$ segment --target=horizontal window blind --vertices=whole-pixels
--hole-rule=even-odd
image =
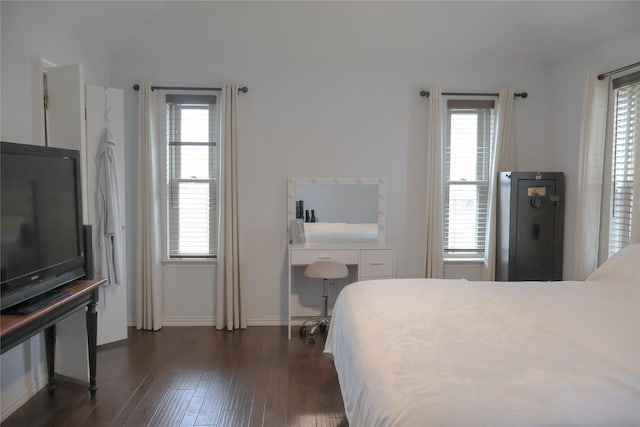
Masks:
[[[217,188],[218,166],[219,113],[215,95],[168,95],[166,97],[167,136],[168,208],[168,249],[170,258],[210,258],[216,256],[217,235]]]
[[[638,181],[635,175],[635,166],[638,159],[638,148],[640,141],[640,73],[635,73],[635,79],[633,75],[613,81],[615,89],[615,114],[614,118],[611,173],[611,197],[609,231],[609,256],[621,249],[629,243],[631,235],[631,217],[633,204],[638,202],[633,200],[634,185],[638,185]]]
[[[447,136],[444,149],[443,181],[444,187],[443,225],[444,251],[445,255],[457,255],[476,256],[484,252],[491,151],[493,142],[494,122],[494,103],[490,100],[448,100],[447,105]]]

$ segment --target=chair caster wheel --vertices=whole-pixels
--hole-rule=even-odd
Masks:
[[[299,328],[299,336],[301,337],[305,337],[307,333],[306,327],[304,326],[303,326]]]
[[[309,339],[309,343],[313,344],[315,343],[315,339],[314,336],[310,336]]]

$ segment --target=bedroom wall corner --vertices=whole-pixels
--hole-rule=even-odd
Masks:
[[[19,2],[0,2],[1,78],[1,120],[0,138],[4,141],[27,143],[39,143],[34,123],[38,122],[34,116],[34,101],[39,90],[33,83],[34,67],[38,62],[33,59],[45,58],[59,65],[78,63],[84,64],[87,81],[103,85],[107,84],[110,71],[110,52],[98,46],[93,45],[49,21],[46,11],[37,3]],[[0,356],[1,376],[0,390],[1,400],[1,416],[3,420],[43,387],[46,383],[46,372],[42,334],[40,334]]]
[[[548,91],[549,95],[547,114],[548,129],[545,150],[545,170],[563,171],[566,176],[566,201],[564,251],[564,280],[573,280],[575,264],[573,257],[575,241],[574,219],[576,214],[581,122],[584,83],[587,72],[601,73],[637,62],[640,57],[640,28],[610,38],[593,46],[586,46],[569,56],[564,57],[549,65]]]

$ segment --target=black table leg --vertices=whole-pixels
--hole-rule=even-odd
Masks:
[[[89,381],[90,385],[89,388],[92,397],[95,396],[97,388],[96,383],[97,337],[97,318],[96,303],[94,302],[90,302],[87,307],[86,317],[89,363]]]
[[[49,393],[53,393],[57,387],[55,379],[55,354],[56,332],[55,324],[48,327],[44,330],[45,344],[46,359],[48,376],[48,389]]]

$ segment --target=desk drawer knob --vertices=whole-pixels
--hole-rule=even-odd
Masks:
[[[371,262],[370,265],[375,266],[383,265],[386,263],[382,262]]]
[[[331,259],[331,257],[329,256],[320,256],[316,258],[320,259]]]

